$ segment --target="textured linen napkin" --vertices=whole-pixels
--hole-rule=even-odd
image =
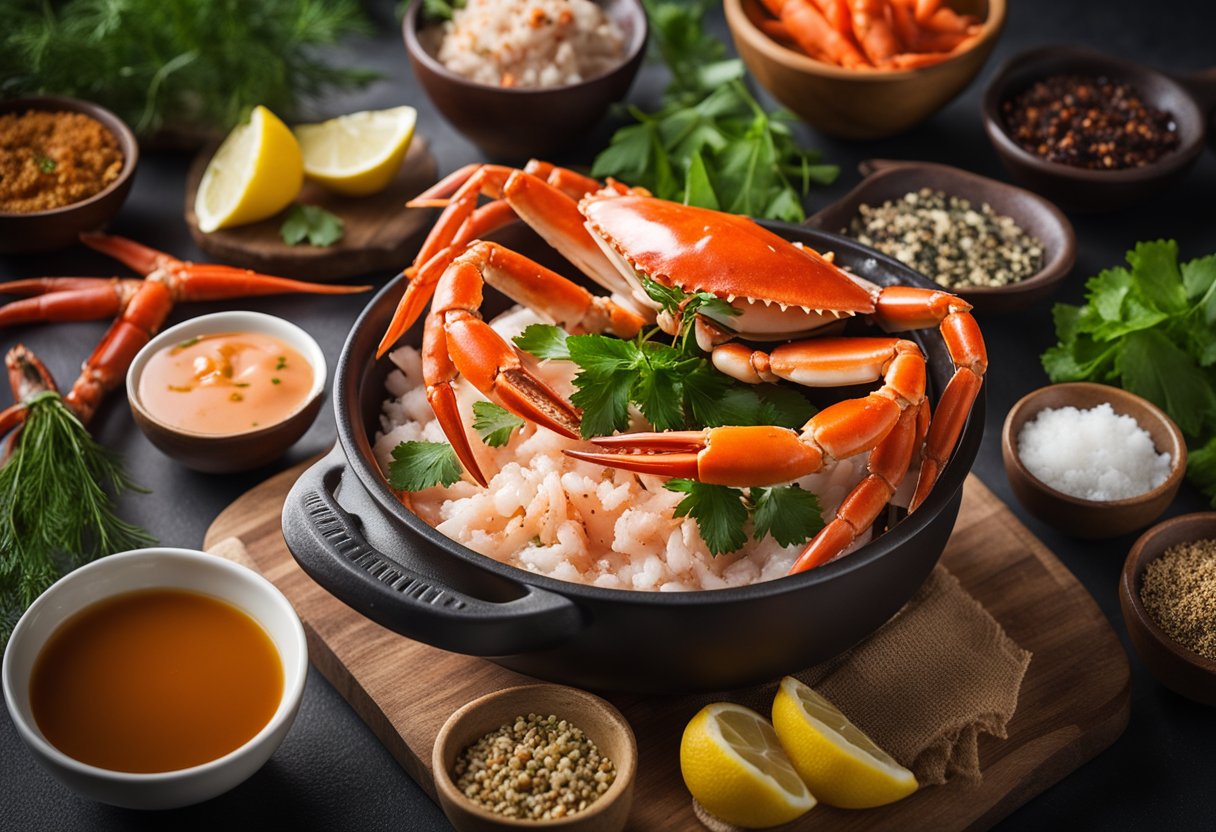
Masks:
[[[829,699],[857,726],[900,763],[913,771],[921,785],[940,784],[957,776],[977,784],[982,779],[977,742],[982,732],[1006,739],[1006,727],[1016,708],[1020,687],[1032,655],[1008,637],[999,623],[975,600],[945,568],[939,565],[903,609],[866,640],[841,656],[793,675]],[[731,693],[727,697],[768,717],[777,687],[776,682]]]

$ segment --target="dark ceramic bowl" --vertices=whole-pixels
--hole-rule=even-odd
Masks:
[[[1028,191],[950,166],[935,163],[882,160],[867,160],[859,167],[865,178],[855,188],[835,203],[821,210],[806,221],[807,226],[844,233],[863,205],[876,206],[926,187],[969,200],[975,208],[987,202],[997,214],[1011,217],[1019,226],[1042,242],[1045,260],[1037,273],[1017,283],[1001,287],[982,287],[962,289],[955,292],[982,313],[1005,313],[1025,308],[1050,296],[1070,272],[1075,261],[1076,241],[1072,225],[1059,209],[1046,200]]]
[[[560,830],[564,832],[618,832],[625,827],[632,803],[637,761],[636,740],[628,721],[614,706],[599,697],[575,688],[552,685],[525,685],[493,692],[468,703],[450,716],[440,730],[433,747],[432,764],[435,786],[441,808],[457,832],[501,832],[505,830]],[[458,755],[485,735],[520,716],[532,713],[564,719],[580,730],[616,768],[616,777],[608,790],[584,810],[559,819],[541,820],[507,818],[469,800],[456,786],[452,774]]]
[[[801,574],[740,588],[694,592],[639,592],[598,588],[536,575],[485,557],[444,536],[403,506],[386,483],[372,450],[391,360],[375,360],[376,347],[405,287],[396,279],[371,301],[350,333],[335,371],[334,396],[339,442],[329,456],[303,474],[287,498],[283,523],[287,545],[303,568],[334,595],[387,628],[447,650],[486,657],[522,673],[591,689],[661,692],[724,690],[773,678],[842,653],[889,619],[914,593],[936,564],[955,523],[964,481],[979,447],[985,420],[982,393],[938,482],[920,509],[845,558]],[[836,253],[839,262],[879,285],[931,285],[913,271],[846,238],[797,226],[763,223],[782,237]],[[939,332],[929,330],[911,333],[928,355],[930,399],[936,402],[954,370]],[[532,233],[517,224],[498,232],[498,241],[570,275],[572,270]],[[498,292],[487,292],[483,309],[487,319],[511,306]],[[421,320],[401,341],[417,347],[423,333]],[[854,388],[833,396],[859,395]]]
[[[990,82],[984,96],[982,110],[985,129],[1004,166],[1015,180],[1066,208],[1091,212],[1107,211],[1129,206],[1181,179],[1204,148],[1207,112],[1216,101],[1216,80],[1202,73],[1189,79],[1191,87],[1149,68],[1082,47],[1048,46],[1021,53],[1005,63]],[[1001,109],[1003,103],[1038,81],[1062,73],[1109,77],[1130,83],[1150,106],[1169,112],[1177,126],[1179,142],[1178,148],[1147,166],[1120,170],[1087,170],[1045,160],[1019,146],[1007,133]],[[1192,91],[1203,94],[1199,101]]]
[[[606,14],[618,23],[625,36],[625,52],[621,62],[609,71],[576,84],[536,89],[504,88],[474,82],[448,70],[436,59],[438,28],[422,25],[420,0],[414,0],[403,20],[403,35],[414,74],[440,113],[459,131],[491,157],[510,163],[550,154],[579,140],[607,111],[610,104],[624,99],[643,59],[648,31],[646,14],[639,0],[600,0]]]
[[[1139,396],[1112,386],[1090,383],[1062,383],[1039,388],[1020,399],[1008,413],[1002,430],[1002,453],[1007,476],[1014,493],[1027,511],[1068,535],[1088,539],[1105,539],[1124,535],[1148,525],[1163,513],[1177,493],[1185,473],[1187,457],[1185,439],[1179,428],[1160,408]],[[1097,501],[1078,498],[1054,489],[1031,474],[1018,456],[1017,443],[1023,426],[1045,409],[1071,406],[1080,409],[1089,409],[1108,402],[1116,414],[1131,416],[1151,437],[1158,453],[1167,452],[1171,455],[1171,473],[1161,485],[1143,494],[1125,499]]]
[[[1145,570],[1149,562],[1174,545],[1202,539],[1216,539],[1216,511],[1179,516],[1153,526],[1138,539],[1130,550],[1121,574],[1119,596],[1124,620],[1131,640],[1140,658],[1153,674],[1163,685],[1188,698],[1207,705],[1216,705],[1216,662],[1198,654],[1180,644],[1164,632],[1143,605],[1140,595]]]
[[[303,330],[287,320],[258,312],[231,310],[192,318],[163,331],[142,348],[132,361],[127,373],[126,388],[133,417],[138,427],[157,448],[184,466],[204,473],[228,473],[255,469],[277,459],[308,430],[320,410],[327,381],[327,369],[324,354],[317,342]],[[139,395],[141,375],[149,359],[160,350],[182,341],[200,336],[233,332],[260,332],[274,336],[298,351],[313,366],[313,384],[305,399],[294,412],[277,422],[239,433],[221,434],[195,432],[161,422],[144,404]]]
[[[0,253],[29,253],[62,248],[77,243],[80,233],[102,229],[121,207],[131,187],[139,157],[139,149],[135,136],[123,121],[108,110],[90,102],[71,98],[46,96],[42,97],[21,98],[0,102],[0,114],[21,113],[31,110],[58,112],[66,111],[83,113],[99,122],[116,137],[123,156],[123,165],[118,178],[92,197],[59,208],[29,213],[0,212]]]
[[[826,133],[846,139],[878,139],[902,133],[933,115],[962,91],[980,71],[995,46],[1006,19],[1006,0],[955,0],[946,4],[959,12],[974,14],[984,21],[982,34],[968,49],[935,65],[909,70],[851,70],[817,60],[774,41],[754,21],[763,14],[759,0],[724,0],[723,7],[736,49],[756,81],[806,123]]]

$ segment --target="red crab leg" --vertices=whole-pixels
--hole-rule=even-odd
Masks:
[[[783,377],[808,386],[831,386],[884,378],[884,386],[863,398],[843,400],[822,410],[805,424],[801,432],[769,426],[716,428],[698,432],[628,434],[591,440],[600,446],[634,452],[623,454],[566,451],[570,456],[618,468],[675,477],[691,477],[707,483],[738,486],[759,486],[787,482],[818,470],[828,458],[842,459],[875,448],[894,428],[906,410],[919,408],[924,398],[925,374],[923,357],[915,343],[892,338],[857,339],[833,338],[782,345],[770,355],[752,352],[739,345],[727,345],[714,351],[715,365],[738,378],[751,383]]]
[[[895,427],[872,452],[867,464],[868,476],[852,490],[838,508],[834,519],[816,535],[791,568],[788,574],[795,574],[819,566],[832,560],[853,543],[857,536],[872,526],[879,514],[890,501],[906,474],[916,449],[918,415],[924,407],[904,409]]]
[[[956,371],[943,392],[928,431],[922,453],[922,468],[908,512],[915,511],[929,493],[956,444],[978,393],[987,367],[986,349],[979,327],[970,313],[971,305],[947,292],[909,287],[887,287],[876,300],[876,320],[886,329],[898,331],[938,326]]]
[[[122,310],[143,283],[136,278],[93,278],[69,277],[65,278],[39,278],[0,284],[0,292],[33,295],[0,307],[0,327],[30,323],[95,320],[113,317]]]
[[[433,263],[435,257],[454,257],[460,250],[454,243],[474,214],[479,195],[502,198],[518,216],[579,269],[606,287],[615,291],[623,288],[623,281],[584,226],[584,219],[576,203],[559,189],[528,173],[499,166],[486,165],[469,177],[452,198],[424,243],[413,265],[407,272],[411,278],[377,350],[377,357],[383,355],[413,324],[422,313],[446,264],[443,259]]]
[[[0,437],[22,426],[26,417],[28,400],[36,394],[47,390],[58,391],[57,386],[50,372],[36,355],[22,344],[17,344],[7,352],[5,362],[14,399],[14,403],[0,412]],[[11,454],[13,442],[18,434],[14,433],[4,454],[4,458]]]
[[[472,246],[448,265],[439,280],[424,330],[423,370],[428,399],[442,428],[468,472],[484,486],[486,482],[467,437],[451,384],[460,374],[491,400],[523,418],[573,439],[579,437],[580,413],[527,368],[519,353],[479,317],[484,282],[489,280],[515,299],[538,308],[574,328],[622,326],[622,333],[639,329],[642,323],[638,316],[584,290],[559,275],[497,244],[481,242]]]

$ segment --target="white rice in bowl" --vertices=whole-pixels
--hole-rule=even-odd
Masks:
[[[452,20],[444,23],[437,58],[447,69],[470,80],[491,86],[541,88],[573,84],[604,73],[621,62],[625,48],[625,37],[618,25],[607,16],[601,7],[590,0],[468,0],[467,5],[453,14]]]
[[[471,426],[473,403],[484,398],[473,386],[457,380],[455,386],[471,444],[484,473],[491,478],[485,490],[469,479],[412,493],[408,503],[418,516],[443,534],[484,555],[535,574],[607,588],[658,591],[681,591],[737,587],[785,576],[806,544],[781,547],[769,535],[759,542],[750,538],[739,551],[713,557],[700,537],[695,520],[671,516],[684,495],[663,489],[664,478],[608,468],[566,457],[561,450],[595,447],[529,424],[517,431],[506,445],[495,449],[483,444]],[[397,367],[386,380],[389,397],[384,403],[373,452],[386,472],[395,446],[404,441],[447,442],[426,400],[418,349],[403,346],[389,356]],[[864,475],[867,455],[859,455],[796,482],[819,496],[826,523],[849,491]],[[559,392],[570,395],[573,368],[567,361],[539,362],[533,369]],[[492,327],[508,340],[539,319],[530,311],[517,308],[493,321]],[[636,429],[648,428],[638,415]],[[868,542],[868,531],[853,547]]]

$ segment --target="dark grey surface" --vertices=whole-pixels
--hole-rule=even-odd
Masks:
[[[102,806],[78,798],[37,767],[18,739],[6,712],[0,719],[0,830],[160,828],[447,829],[441,814],[384,750],[329,684],[313,671],[299,716],[284,745],[261,771],[235,791],[199,806],[175,812],[144,814]],[[847,191],[857,180],[856,162],[871,157],[935,160],[1004,179],[979,122],[978,109],[983,86],[1000,61],[1022,49],[1045,43],[1081,43],[1181,73],[1216,63],[1216,6],[1185,0],[1082,2],[1015,0],[994,58],[963,96],[925,124],[897,139],[867,143],[842,142],[799,127],[799,136],[843,169],[835,186],[814,192],[807,203],[811,212]],[[1131,723],[1115,746],[1013,814],[999,829],[1210,829],[1216,827],[1216,713],[1162,689],[1129,651],[1133,677]],[[991,357],[987,434],[974,470],[1088,587],[1130,652],[1115,593],[1120,567],[1133,537],[1093,543],[1070,541],[1024,514],[1010,493],[1000,460],[999,435],[1005,412],[1021,395],[1047,382],[1037,356],[1054,341],[1048,301],[1008,319],[981,319]],[[101,441],[122,453],[135,478],[154,492],[122,501],[123,515],[147,527],[165,544],[198,547],[213,517],[236,497],[274,472],[330,447],[334,434],[333,414],[327,407],[303,440],[280,463],[248,474],[221,477],[191,473],[163,457],[136,429],[120,393],[103,405],[93,428]],[[1078,302],[1085,277],[1122,260],[1123,252],[1138,240],[1172,236],[1179,241],[1184,259],[1216,251],[1216,158],[1209,149],[1182,185],[1131,209],[1105,216],[1073,216],[1079,240],[1078,265],[1055,299]],[[378,3],[379,35],[344,52],[349,59],[379,67],[388,77],[365,92],[323,102],[322,114],[409,103],[420,108],[419,131],[431,139],[443,173],[478,157],[474,148],[452,132],[415,88],[386,3]],[[191,242],[180,215],[187,156],[149,153],[142,161],[132,195],[111,230],[186,257],[204,258]],[[365,297],[322,299],[291,298],[250,301],[242,306],[289,317],[312,333],[333,362]],[[68,384],[106,326],[83,323],[0,331],[0,350],[22,340],[41,354],[62,384]],[[80,247],[50,256],[0,258],[0,280],[39,275],[122,274],[104,258]],[[606,123],[561,161],[587,164],[612,131]],[[632,101],[651,102],[663,82],[662,71],[648,66],[635,84]],[[1206,502],[1186,485],[1169,513],[1202,510]],[[174,313],[171,322],[234,304],[192,304]],[[0,385],[0,409],[11,400],[6,385]],[[391,275],[370,276],[379,286]]]

